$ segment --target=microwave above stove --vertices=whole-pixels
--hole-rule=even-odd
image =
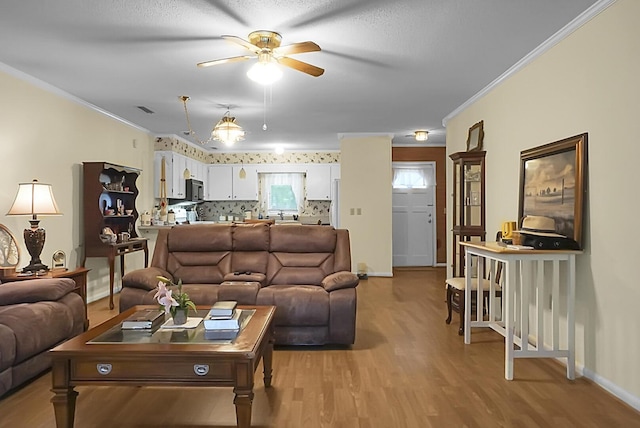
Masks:
[[[186,179],[186,196],[185,201],[192,202],[200,202],[204,201],[204,186],[202,180],[192,179]]]

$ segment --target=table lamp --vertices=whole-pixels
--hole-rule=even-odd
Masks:
[[[18,191],[14,201],[7,215],[32,215],[30,222],[32,228],[24,230],[24,238],[27,249],[32,258],[29,265],[22,269],[23,272],[30,272],[47,271],[49,267],[42,263],[40,257],[45,241],[45,230],[39,227],[39,222],[38,215],[61,215],[52,192],[51,185],[47,184],[41,183],[35,179],[29,183],[19,183]]]

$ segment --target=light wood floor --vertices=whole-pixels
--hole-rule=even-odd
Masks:
[[[253,411],[253,427],[350,427],[564,427],[640,427],[640,414],[583,377],[573,381],[566,380],[564,366],[553,360],[516,360],[514,381],[504,380],[504,344],[502,337],[491,331],[473,330],[473,344],[465,346],[457,332],[458,324],[445,325],[446,312],[443,269],[396,271],[395,278],[371,278],[359,284],[356,344],[351,348],[277,348],[274,354],[273,388],[265,389],[260,375],[256,384]],[[154,427],[193,428],[236,426],[232,390],[223,388],[79,387],[75,426],[79,428],[131,428]],[[50,389],[50,375],[46,373],[31,383],[0,400],[0,427],[24,428],[55,427]],[[116,313],[108,310],[106,299],[90,305],[90,321],[96,325]]]

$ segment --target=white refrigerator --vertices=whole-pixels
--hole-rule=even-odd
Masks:
[[[340,196],[340,179],[336,179],[332,181],[331,193],[330,216],[330,224],[335,228],[340,228],[340,220],[339,216],[340,212],[339,202]]]

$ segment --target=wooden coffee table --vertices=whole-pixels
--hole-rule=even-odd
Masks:
[[[52,396],[57,428],[72,428],[74,423],[75,403],[78,394],[73,387],[80,385],[183,386],[234,387],[237,427],[250,427],[255,372],[261,359],[263,363],[265,388],[271,385],[272,366],[274,306],[239,306],[240,309],[254,311],[234,341],[214,341],[205,339],[202,323],[195,329],[176,331],[158,330],[152,334],[143,332],[121,331],[119,327],[121,321],[139,309],[158,308],[154,306],[137,306],[126,311],[106,322],[54,348],[50,353],[52,360]],[[210,307],[199,307],[199,316],[205,315]]]

